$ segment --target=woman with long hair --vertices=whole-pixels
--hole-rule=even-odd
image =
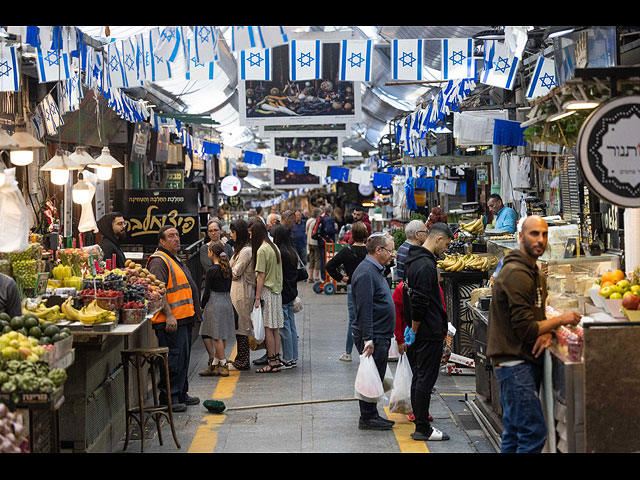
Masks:
[[[222,242],[218,241],[209,244],[208,251],[213,266],[206,271],[205,286],[202,297],[203,319],[199,331],[209,355],[209,360],[207,368],[200,372],[200,376],[229,376],[229,369],[226,357],[226,341],[235,338],[235,330],[234,309],[230,295],[232,271]]]
[[[295,300],[298,294],[297,283],[298,256],[292,244],[290,237],[290,230],[284,226],[278,225],[271,230],[274,242],[280,251],[282,260],[283,279],[282,302],[284,318],[284,326],[280,331],[283,359],[282,368],[286,369],[296,367],[298,358],[298,338],[293,308]]]
[[[232,364],[236,370],[250,370],[250,349],[249,338],[253,333],[251,319],[256,283],[252,260],[252,250],[249,235],[249,225],[244,219],[239,219],[230,224],[231,236],[234,241],[235,247],[230,262],[232,272],[231,293],[231,299],[238,317],[238,323],[236,333],[236,341],[237,349],[236,356]]]
[[[254,302],[254,308],[261,307],[265,331],[265,341],[267,352],[268,364],[256,372],[261,373],[279,372],[281,367],[280,354],[280,338],[279,329],[284,326],[284,319],[281,296],[283,285],[282,261],[279,249],[269,238],[266,227],[262,222],[253,222],[249,229],[251,239],[253,267],[256,273],[256,290]]]

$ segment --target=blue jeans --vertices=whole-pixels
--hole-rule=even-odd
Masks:
[[[290,303],[283,305],[284,321],[284,326],[280,329],[280,333],[283,356],[283,361],[288,362],[292,360],[298,360],[298,337],[295,322],[295,315],[293,311],[293,307],[294,301],[290,302]]]
[[[351,331],[351,328],[355,318],[355,307],[353,303],[353,300],[351,286],[350,282],[347,286],[348,317],[348,323],[346,343],[346,347],[345,352],[351,355],[353,348],[353,339]]]
[[[494,367],[494,373],[500,384],[500,393],[503,410],[502,420],[503,426],[501,453],[541,453],[546,440],[547,429],[541,404],[538,394],[542,377],[542,367],[526,362],[512,367]]]
[[[172,404],[184,403],[188,390],[188,373],[190,358],[192,324],[178,326],[176,331],[172,333],[168,333],[162,328],[154,330],[157,337],[159,347],[169,347],[168,357],[169,379]],[[161,404],[167,404],[167,394],[165,386],[165,373],[164,368],[160,368],[160,381],[158,385],[159,395]]]

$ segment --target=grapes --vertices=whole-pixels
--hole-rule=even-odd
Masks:
[[[124,291],[124,299],[125,303],[130,302],[139,302],[144,303],[146,290],[144,286],[136,284],[129,284]]]

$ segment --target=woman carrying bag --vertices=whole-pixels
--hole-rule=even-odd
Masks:
[[[255,372],[260,373],[270,373],[279,372],[281,367],[280,354],[280,338],[279,329],[284,327],[284,318],[281,295],[283,287],[283,276],[281,255],[279,249],[269,238],[265,225],[260,222],[253,222],[249,229],[251,240],[253,267],[256,273],[256,290],[254,302],[254,308],[261,307],[265,330],[265,341],[267,352],[268,364]]]
[[[282,301],[284,320],[284,326],[280,331],[283,359],[282,368],[287,369],[296,367],[298,358],[298,337],[295,323],[294,306],[294,302],[298,294],[297,286],[298,278],[298,264],[299,258],[290,240],[290,231],[285,227],[280,225],[271,230],[276,245],[280,250],[282,261],[283,280]]]
[[[239,219],[231,224],[231,236],[235,245],[234,252],[230,260],[230,265],[232,270],[231,299],[238,316],[238,323],[236,333],[237,353],[232,365],[237,370],[250,370],[250,348],[249,337],[253,335],[251,319],[251,313],[253,309],[253,300],[255,296],[256,281],[252,261],[252,250],[249,237],[248,224],[244,219]]]

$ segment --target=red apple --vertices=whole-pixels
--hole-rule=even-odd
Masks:
[[[628,292],[623,295],[622,307],[628,310],[637,310],[640,303],[640,297],[631,292]]]

